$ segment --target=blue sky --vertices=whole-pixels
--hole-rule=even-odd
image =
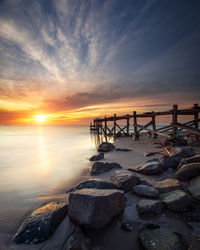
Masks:
[[[0,108],[2,112],[19,112],[27,110],[34,112],[42,111],[56,112],[78,110],[101,104],[126,103],[137,99],[137,105],[145,106],[152,105],[166,105],[177,102],[184,105],[199,101],[200,97],[200,1],[196,0],[134,0],[130,1],[112,0],[78,0],[0,0]],[[144,99],[146,103],[142,103]]]

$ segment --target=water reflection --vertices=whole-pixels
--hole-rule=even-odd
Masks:
[[[91,133],[90,136],[91,134],[91,139],[97,150],[99,146],[102,142],[109,142],[114,143],[115,139],[115,137],[113,136],[108,136],[108,135],[106,136],[102,133]]]

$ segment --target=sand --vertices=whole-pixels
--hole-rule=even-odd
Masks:
[[[5,234],[0,234],[0,250],[33,250],[31,249],[53,250],[62,249],[69,236],[73,231],[74,227],[70,221],[69,216],[67,216],[59,226],[54,234],[50,238],[50,239],[40,244],[32,245],[16,245],[11,239],[29,212],[25,209],[22,209],[20,214],[15,215],[11,215],[13,218],[9,225],[6,225],[7,229]],[[106,153],[103,161],[117,162],[121,164],[124,169],[132,168],[142,162],[160,156],[156,155],[146,158],[144,156],[144,152],[148,153],[149,152],[159,151],[160,149],[156,148],[155,140],[143,141],[141,140],[136,142],[130,137],[123,137],[116,139],[115,144],[116,148],[125,148],[133,150],[128,152],[114,151]],[[135,231],[127,232],[123,230],[119,227],[119,218],[117,218],[104,229],[98,230],[88,230],[88,234],[92,237],[95,242],[95,250],[100,249],[125,249],[123,250],[139,249],[137,233]],[[168,214],[163,214],[147,221],[167,226],[182,234],[185,238],[189,238],[191,242],[195,240],[195,234],[199,232],[200,234],[200,228],[197,227],[196,231],[192,233],[191,232],[183,221],[172,213]],[[126,196],[128,200],[126,206],[126,213],[123,214],[128,218],[135,221],[142,221],[142,219],[138,217],[135,206],[135,202],[140,198],[127,192]],[[68,198],[68,194],[66,194],[66,186],[70,188],[68,184],[59,188],[56,192],[41,196],[41,204],[51,201],[62,201],[66,202]],[[152,185],[155,181],[164,179],[172,176],[173,170],[169,170],[158,176],[144,176]],[[88,160],[88,172],[84,172],[71,187],[71,188],[81,181],[90,179],[89,170],[90,163]],[[93,177],[105,180],[109,180],[111,175],[113,174],[113,170]],[[196,152],[200,152],[200,150],[196,148]],[[34,208],[39,204],[35,204]]]

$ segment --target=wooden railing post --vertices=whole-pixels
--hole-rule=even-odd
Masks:
[[[152,128],[155,132],[156,130],[156,125],[155,118],[155,114],[152,110]],[[153,133],[153,138],[157,138],[157,134]]]
[[[103,122],[105,122],[104,135],[106,138],[107,134],[107,120],[105,115],[105,121]]]
[[[116,136],[116,114],[114,114],[114,136]]]
[[[127,115],[127,135],[129,135],[129,129],[130,123],[129,122],[130,118],[128,113]]]
[[[177,124],[177,119],[178,121],[177,117],[178,105],[173,105],[173,109],[172,120],[172,124],[175,125]],[[173,132],[176,137],[177,134],[177,127],[174,127],[173,125]]]
[[[135,110],[133,113],[133,125],[137,125],[137,115]],[[137,140],[138,139],[138,135],[137,128],[138,127],[134,126],[134,140]]]

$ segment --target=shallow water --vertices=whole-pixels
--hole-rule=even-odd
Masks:
[[[88,158],[95,153],[95,144],[89,133],[88,126],[0,126],[0,204],[0,233],[5,232],[5,226],[12,222],[12,218],[17,214],[19,215],[32,208],[44,197],[54,193],[59,193],[61,188],[66,190],[74,180],[79,177],[84,170],[87,171],[89,164]]]

